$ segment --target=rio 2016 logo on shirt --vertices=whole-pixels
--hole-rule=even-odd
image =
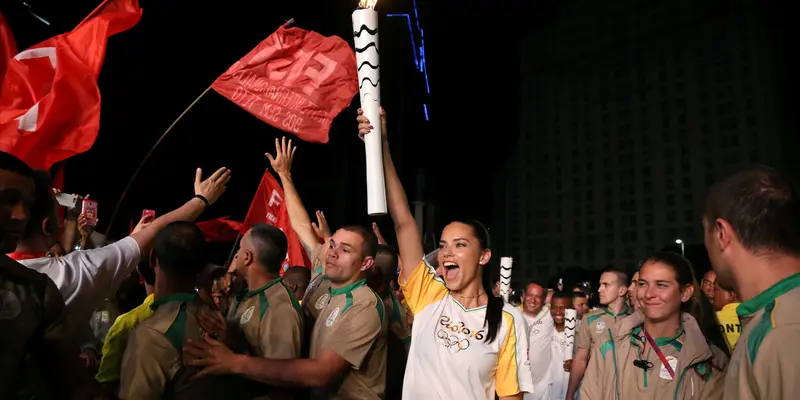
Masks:
[[[452,351],[457,352],[468,349],[470,345],[470,339],[474,339],[480,341],[485,338],[485,334],[484,330],[474,330],[470,329],[462,322],[455,323],[449,316],[441,316],[439,322],[442,327],[437,331],[436,335],[442,345]]]
[[[240,319],[240,325],[244,325],[250,321],[254,312],[254,306],[251,306],[243,313]]]
[[[334,323],[340,311],[340,307],[336,307],[327,318],[326,325],[327,327],[331,327]]]

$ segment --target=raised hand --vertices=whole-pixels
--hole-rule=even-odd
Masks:
[[[377,238],[379,244],[386,244],[386,240],[385,239],[382,235],[379,228],[377,223],[373,221],[372,226],[372,228],[373,232]]]
[[[296,150],[296,146],[293,146],[290,138],[288,142],[286,137],[279,139],[275,139],[276,154],[273,156],[269,153],[264,153],[269,160],[273,169],[279,174],[288,174],[290,171],[293,158]]]
[[[316,214],[317,222],[312,222],[312,227],[316,235],[324,241],[327,241],[332,235],[330,228],[323,212],[317,209]]]
[[[202,169],[197,168],[194,187],[196,196],[197,195],[203,196],[209,203],[209,205],[214,204],[225,191],[231,176],[231,171],[223,166],[215,172],[208,178],[206,180],[202,180]]]
[[[372,126],[370,121],[364,114],[364,110],[360,108],[357,111],[358,115],[357,119],[358,125],[358,134],[360,139],[364,140],[365,135],[371,132],[374,127]],[[386,113],[381,106],[379,109],[380,112],[382,136],[386,139],[387,133]]]
[[[131,234],[134,234],[146,228],[153,222],[155,218],[154,215],[150,214],[146,214],[141,217],[140,220],[134,229]]]

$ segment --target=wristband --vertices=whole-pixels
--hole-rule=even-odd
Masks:
[[[210,205],[210,204],[207,198],[199,194],[197,194],[192,198],[197,198],[204,202],[206,210]]]

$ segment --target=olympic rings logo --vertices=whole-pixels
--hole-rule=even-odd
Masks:
[[[449,335],[445,330],[441,329],[437,332],[437,336],[443,346],[456,353],[467,349],[470,347],[470,343],[468,339],[463,339],[459,340],[458,336]]]

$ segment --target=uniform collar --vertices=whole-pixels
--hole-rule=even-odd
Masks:
[[[777,298],[799,286],[800,286],[800,273],[797,273],[778,282],[768,289],[747,301],[741,303],[736,310],[738,315],[741,317],[749,316],[762,309]]]
[[[337,289],[333,289],[332,287],[329,287],[329,294],[332,296],[340,295],[349,293],[356,289],[365,285],[366,283],[366,279],[362,279],[349,285],[347,285]]]
[[[259,294],[265,291],[272,286],[280,282],[282,282],[282,278],[278,277],[269,282],[265,285],[257,289],[248,292],[243,295],[243,298],[248,298]]]
[[[176,293],[161,298],[154,301],[150,306],[151,310],[156,310],[162,305],[171,302],[193,302],[198,299],[198,295],[195,293]]]

